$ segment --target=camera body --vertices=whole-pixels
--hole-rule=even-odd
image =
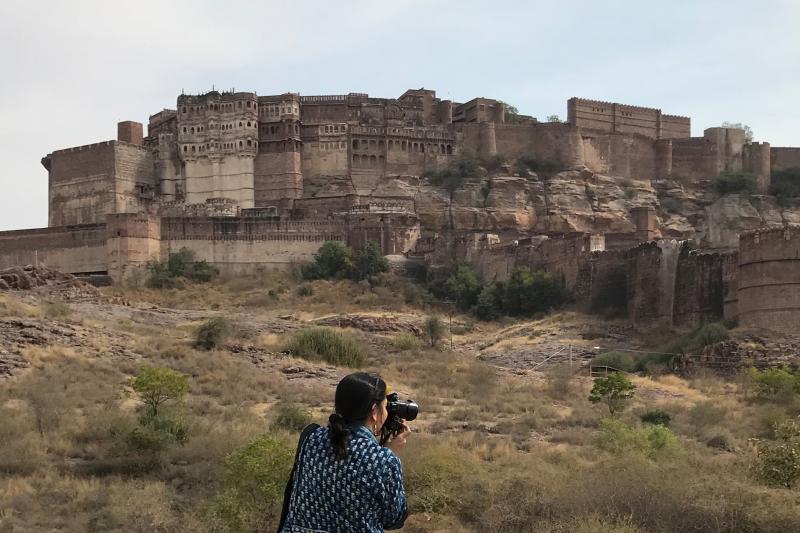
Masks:
[[[419,408],[418,404],[412,400],[401,401],[397,393],[387,394],[387,410],[388,416],[381,430],[381,445],[383,445],[392,437],[403,431],[403,421],[411,421],[417,418]]]

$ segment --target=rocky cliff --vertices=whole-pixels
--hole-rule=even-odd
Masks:
[[[800,223],[800,201],[780,201],[770,196],[732,194],[720,196],[711,191],[711,181],[641,180],[598,174],[584,167],[545,175],[529,174],[525,176],[495,175],[468,182],[453,192],[431,185],[428,179],[412,176],[393,176],[374,181],[371,189],[358,191],[378,199],[405,198],[414,202],[423,230],[440,231],[449,229],[507,234],[562,232],[631,233],[635,228],[630,212],[634,207],[651,206],[656,209],[661,236],[669,238],[693,239],[702,246],[714,248],[732,248],[737,246],[739,232],[769,224]],[[314,186],[314,196],[334,195],[356,191],[347,177]]]

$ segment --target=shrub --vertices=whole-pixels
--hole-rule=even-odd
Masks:
[[[373,241],[369,241],[363,250],[355,254],[354,269],[352,277],[357,281],[368,279],[380,273],[388,270],[388,262],[383,255],[380,245]]]
[[[535,172],[553,172],[559,169],[559,165],[552,161],[539,159],[533,155],[521,155],[516,161],[514,167],[515,172],[521,175],[525,175],[528,171]]]
[[[426,446],[415,443],[413,453],[409,453],[404,461],[410,509],[414,512],[435,513],[443,514],[459,506],[465,496],[464,484],[479,466],[464,451],[445,445],[436,445]]]
[[[800,197],[800,167],[790,168],[776,171],[771,174],[770,193],[779,198],[795,198]]]
[[[704,325],[695,332],[692,339],[690,350],[702,351],[705,347],[727,340],[729,337],[728,329],[721,323],[717,322]]]
[[[470,309],[477,301],[482,288],[482,285],[475,273],[467,264],[461,263],[456,266],[454,271],[450,276],[445,283],[446,292],[448,297],[454,301],[459,309],[464,310]]]
[[[652,425],[642,428],[629,426],[622,421],[614,418],[605,418],[600,421],[600,433],[598,439],[598,444],[601,448],[613,453],[622,454],[633,452],[639,452],[651,458],[657,458],[658,456],[674,454],[680,450],[680,444],[676,436],[667,427],[659,425]]]
[[[133,389],[139,396],[144,405],[149,416],[158,417],[159,409],[165,402],[173,400],[180,400],[189,388],[188,381],[188,375],[182,374],[171,369],[163,367],[142,366],[137,376],[132,380],[131,385]]]
[[[613,416],[624,409],[628,400],[634,396],[636,388],[634,384],[624,375],[620,373],[614,373],[606,377],[595,379],[592,389],[588,398],[592,403],[604,403],[608,408],[611,415]]]
[[[71,308],[66,304],[62,302],[48,302],[43,305],[43,310],[46,317],[56,319],[61,319],[69,317],[72,313]]]
[[[477,302],[472,311],[478,319],[487,321],[497,319],[502,315],[505,286],[503,283],[499,282],[484,286],[477,298]]]
[[[233,328],[229,321],[223,317],[215,317],[208,320],[199,326],[195,332],[195,346],[206,350],[210,350],[218,346],[223,343],[225,339],[231,335]]]
[[[652,410],[645,413],[640,416],[641,421],[648,424],[655,425],[660,425],[668,428],[671,422],[671,418],[669,414],[662,410],[656,409],[657,410]]]
[[[413,334],[408,332],[403,332],[394,337],[393,342],[394,345],[397,349],[405,351],[410,350],[417,350],[421,348],[421,342],[419,338]]]
[[[425,334],[431,347],[437,347],[444,335],[445,328],[443,323],[438,316],[429,316],[426,320],[424,330],[425,328]]]
[[[282,429],[299,432],[312,422],[312,418],[310,412],[301,406],[293,404],[280,404],[275,407],[276,417],[272,425],[272,429]]]
[[[800,477],[800,425],[791,419],[775,427],[775,441],[756,440],[757,454],[757,460],[752,466],[752,471],[756,476],[767,484],[789,488],[793,486]]]
[[[729,452],[735,452],[736,448],[734,444],[733,439],[730,434],[726,433],[716,433],[706,441],[706,445],[711,448]]]
[[[366,349],[354,338],[342,331],[326,327],[316,327],[299,331],[291,338],[285,350],[294,356],[317,361],[324,361],[330,364],[343,366],[360,367],[365,361],[367,357]]]
[[[797,392],[800,392],[800,373],[794,372],[786,368],[771,368],[760,371],[752,367],[748,372],[748,378],[755,391],[757,396],[762,400],[779,402],[785,403],[793,400]]]
[[[715,192],[721,195],[732,193],[742,193],[751,194],[755,193],[757,185],[757,178],[752,174],[744,172],[723,172],[714,180],[712,185]]]
[[[210,513],[220,530],[227,532],[260,531],[274,530],[280,515],[284,489],[293,465],[294,450],[282,441],[270,435],[262,435],[227,457],[222,487],[215,500]]]
[[[219,269],[203,260],[197,261],[194,251],[186,248],[182,248],[177,252],[169,254],[168,260],[164,263],[152,261],[146,265],[149,273],[147,285],[152,288],[174,288],[180,286],[180,280],[185,279],[199,283],[204,283],[210,281],[219,275]]]
[[[635,372],[637,365],[637,361],[629,352],[610,351],[601,354],[591,360],[591,364],[595,366],[605,366],[626,372]]]
[[[305,284],[297,287],[296,291],[295,291],[298,296],[305,297],[312,296],[314,292],[312,285]]]
[[[523,267],[517,267],[505,285],[504,310],[512,316],[527,316],[559,307],[566,302],[566,293],[551,274],[540,270],[532,271]]]
[[[464,154],[449,166],[443,170],[427,172],[425,175],[429,180],[432,185],[440,186],[451,192],[463,187],[466,182],[480,179],[481,175],[479,165],[479,161],[473,156],[469,154]]]
[[[724,419],[727,412],[726,408],[719,405],[713,401],[709,400],[695,403],[688,413],[689,423],[700,433],[703,429],[717,425]]]
[[[351,271],[353,267],[353,254],[352,249],[337,241],[327,241],[320,248],[314,256],[313,262],[303,265],[301,268],[303,278],[308,279],[325,279],[346,277]]]

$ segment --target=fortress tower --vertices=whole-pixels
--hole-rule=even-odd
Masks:
[[[258,147],[258,105],[255,93],[221,93],[213,91],[200,96],[180,95],[177,102],[177,151],[182,164],[183,183],[176,185],[175,197],[184,197],[188,204],[202,203],[211,198],[231,198],[244,208],[254,208],[254,162]]]
[[[258,130],[258,153],[255,163],[254,191],[255,205],[259,207],[276,206],[283,208],[292,208],[294,200],[302,196],[303,180],[301,161],[300,98],[298,94],[287,93],[282,95],[259,97]]]

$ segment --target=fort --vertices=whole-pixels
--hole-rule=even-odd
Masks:
[[[177,96],[176,107],[152,114],[146,127],[132,120],[118,123],[116,139],[54,151],[41,159],[49,177],[48,228],[0,232],[0,268],[37,263],[78,275],[108,275],[117,283],[133,278],[149,260],[162,259],[184,246],[231,275],[308,260],[325,240],[338,240],[357,248],[376,240],[385,254],[403,254],[435,263],[437,257],[470,259],[487,276],[502,277],[521,263],[558,273],[564,285],[590,302],[610,284],[623,282],[632,319],[662,319],[697,323],[712,315],[739,317],[747,324],[788,328],[800,318],[800,295],[793,284],[797,271],[797,229],[766,230],[742,236],[740,251],[708,252],[652,241],[660,236],[653,207],[645,205],[630,209],[631,231],[617,233],[601,227],[574,236],[552,232],[502,237],[466,231],[443,234],[430,230],[419,215],[418,199],[386,183],[395,178],[422,180],[426,173],[443,169],[469,153],[485,161],[497,156],[508,162],[525,155],[561,169],[581,169],[623,180],[707,180],[725,171],[755,174],[758,194],[768,193],[771,171],[800,166],[800,148],[775,147],[748,139],[741,128],[713,127],[692,138],[690,118],[667,114],[658,109],[576,98],[568,99],[566,122],[545,122],[512,113],[502,101],[481,97],[462,103],[439,99],[431,89],[406,90],[399,98],[377,98],[364,94],[305,96],[294,93],[264,96],[251,92],[218,92]]]

